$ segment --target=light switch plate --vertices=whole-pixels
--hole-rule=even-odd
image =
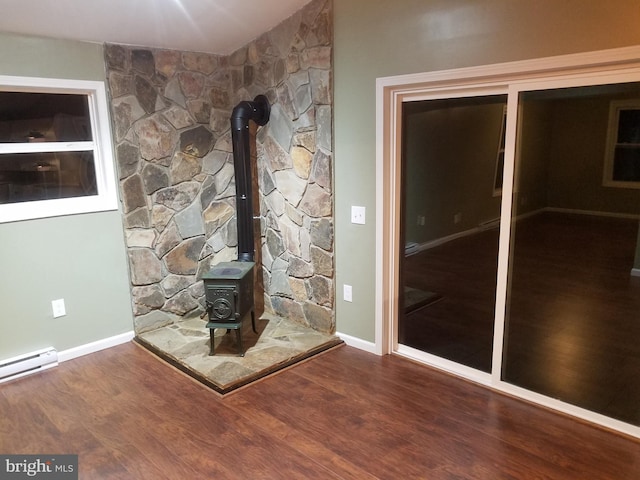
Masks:
[[[356,224],[365,224],[365,210],[366,210],[364,206],[352,206],[351,209],[351,223]]]
[[[343,296],[344,300],[348,302],[352,302],[352,287],[353,286],[344,284],[343,287]]]

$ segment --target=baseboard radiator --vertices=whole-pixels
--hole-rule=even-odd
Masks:
[[[52,348],[47,348],[5,360],[0,361],[0,383],[4,382],[47,369],[58,365],[58,355],[56,350]]]

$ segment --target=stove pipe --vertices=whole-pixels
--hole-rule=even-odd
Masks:
[[[250,138],[249,121],[253,120],[258,126],[264,126],[270,119],[270,105],[265,95],[258,95],[251,101],[242,101],[234,108],[231,117],[231,125],[236,191],[236,212],[238,243],[238,261],[249,262],[254,260],[255,253],[253,225],[252,184],[251,171]]]

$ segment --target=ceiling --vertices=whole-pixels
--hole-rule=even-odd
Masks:
[[[311,0],[60,0],[52,1],[32,0],[0,0],[0,32],[5,32],[104,43],[111,43],[221,54],[229,54],[277,25]]]

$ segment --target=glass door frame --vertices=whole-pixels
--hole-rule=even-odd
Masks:
[[[505,324],[514,179],[516,168],[516,134],[519,112],[518,102],[521,93],[538,90],[640,81],[640,46],[619,49],[462,69],[379,78],[376,87],[377,119],[376,198],[376,354],[396,354],[468,379],[494,389],[633,436],[640,438],[640,428],[534,392],[508,383],[501,379]],[[490,374],[399,344],[397,338],[399,294],[401,288],[400,269],[402,212],[401,153],[402,105],[407,102],[436,99],[491,95],[507,94],[507,116],[501,209],[492,362],[492,370]]]

